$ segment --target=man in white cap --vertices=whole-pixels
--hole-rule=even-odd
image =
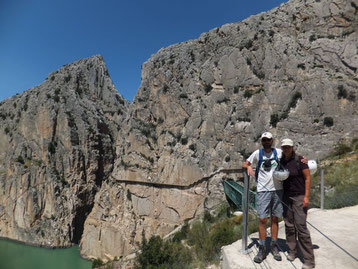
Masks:
[[[253,260],[257,263],[261,263],[266,257],[266,249],[265,245],[266,241],[266,224],[269,217],[271,217],[271,252],[273,255],[275,260],[281,261],[282,259],[277,246],[278,226],[278,220],[283,214],[283,207],[281,201],[282,201],[283,189],[282,182],[273,178],[273,173],[277,166],[282,155],[282,150],[278,148],[272,148],[273,140],[273,135],[269,132],[264,132],[261,137],[261,141],[263,148],[253,152],[243,165],[243,169],[247,169],[249,176],[255,176],[257,181],[257,211],[259,215],[259,251]],[[253,171],[252,164],[257,163],[256,172]]]

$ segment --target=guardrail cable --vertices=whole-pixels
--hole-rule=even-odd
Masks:
[[[326,235],[316,227],[308,221],[306,219],[306,223],[307,223],[313,228],[317,231],[332,243],[357,262],[358,262],[358,259],[355,257],[350,253],[333,240]],[[279,198],[280,202],[287,207],[287,209],[293,212],[293,210],[288,207],[288,205]],[[268,191],[269,191],[261,182],[260,184]]]

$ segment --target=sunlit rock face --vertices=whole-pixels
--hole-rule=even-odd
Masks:
[[[238,168],[248,154],[260,146],[259,137],[266,129],[274,133],[276,145],[280,138],[289,137],[294,140],[298,152],[317,159],[324,157],[338,141],[358,136],[357,100],[358,96],[358,57],[357,53],[358,1],[291,1],[268,12],[253,16],[244,21],[225,25],[203,34],[198,38],[162,49],[142,65],[142,83],[134,100],[131,104],[116,143],[116,158],[110,180],[121,199],[115,199],[107,185],[97,194],[95,206],[86,222],[82,243],[82,254],[89,257],[111,257],[124,255],[132,252],[141,240],[142,229],[148,237],[152,234],[164,235],[176,226],[201,214],[206,209],[211,209],[225,199],[220,181],[224,174],[213,175],[222,168]],[[106,231],[113,231],[118,245],[111,251],[113,242],[98,236]],[[126,198],[129,192],[132,199]],[[98,248],[93,247],[98,241]]]
[[[65,66],[49,75],[44,83],[0,103],[1,127],[0,134],[0,205],[0,236],[18,240],[26,243],[51,247],[63,247],[79,242],[83,231],[84,222],[93,207],[94,197],[102,182],[112,172],[115,155],[113,146],[123,118],[127,110],[128,102],[121,97],[113,85],[101,56],[95,56]]]
[[[227,24],[203,34],[199,38],[161,49],[142,65],[142,82],[134,101],[130,104],[121,97],[113,86],[102,58],[97,56],[68,65],[51,74],[43,84],[1,103],[0,152],[1,156],[0,179],[1,200],[0,213],[0,235],[29,243],[53,246],[66,246],[79,241],[83,257],[109,259],[133,253],[143,236],[166,235],[178,226],[203,214],[205,210],[212,210],[225,200],[220,179],[227,175],[221,169],[239,168],[247,155],[260,146],[259,136],[265,131],[273,132],[277,146],[281,138],[289,137],[294,140],[297,151],[313,159],[321,159],[340,141],[358,137],[357,99],[358,95],[358,32],[358,1],[333,0],[290,1],[268,12],[259,14],[237,23]]]

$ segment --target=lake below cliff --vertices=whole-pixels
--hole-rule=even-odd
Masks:
[[[7,240],[0,240],[0,269],[49,269],[47,268],[55,269],[88,269],[92,267],[92,262],[85,260],[80,257],[79,247],[77,246],[65,249],[49,249],[31,246],[30,246]]]

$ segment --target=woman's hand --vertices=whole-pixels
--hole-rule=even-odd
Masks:
[[[309,203],[309,197],[305,196],[304,195],[303,204],[303,208],[308,207]]]

